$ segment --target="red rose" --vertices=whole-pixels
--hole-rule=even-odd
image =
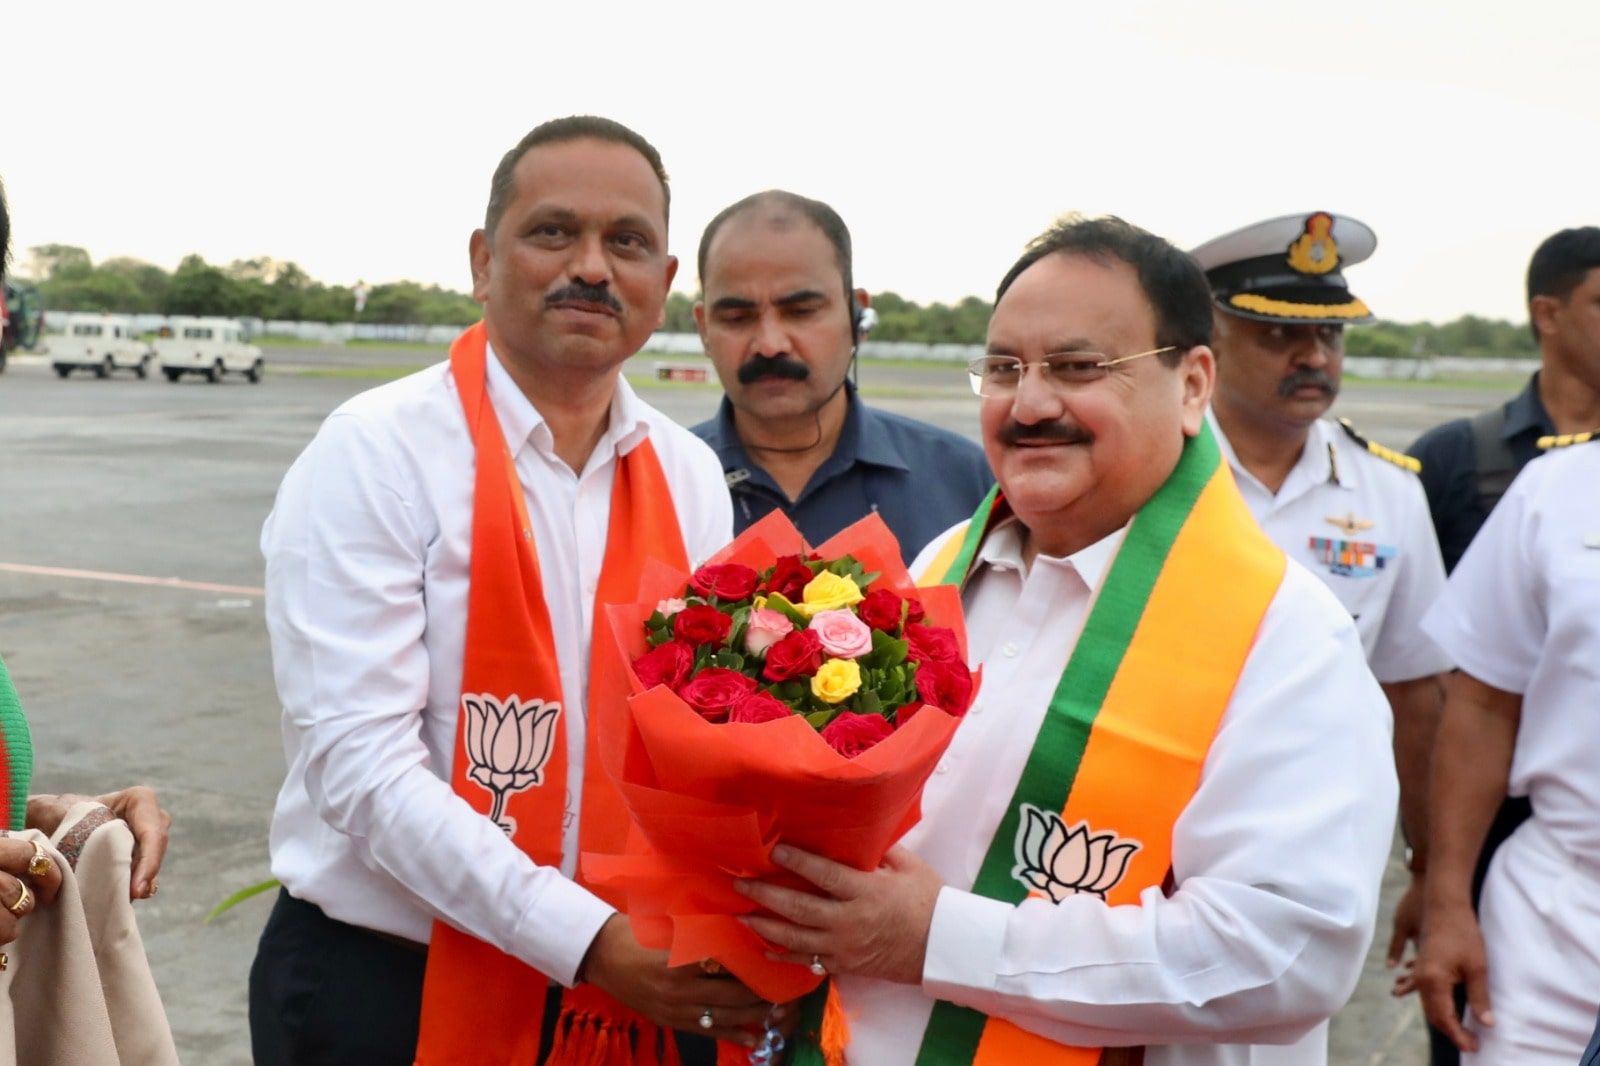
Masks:
[[[848,758],[852,758],[867,750],[891,734],[894,729],[887,720],[879,715],[865,715],[842,711],[820,733],[823,740],[838,753]]]
[[[805,587],[815,576],[799,554],[781,557],[777,560],[766,581],[765,590],[770,593],[776,593],[781,595],[792,603],[800,602]]]
[[[954,632],[948,628],[908,623],[903,634],[909,645],[908,659],[921,663],[932,661],[949,662],[960,662],[961,654]]]
[[[765,690],[757,689],[733,706],[728,721],[733,722],[754,724],[788,717],[793,712],[781,701]]]
[[[814,675],[821,664],[823,655],[820,638],[809,630],[797,630],[784,637],[768,649],[762,675],[766,680],[777,683]]]
[[[907,598],[907,614],[906,621],[908,625],[921,622],[925,616],[925,609],[922,603],[917,598]]]
[[[720,643],[728,637],[732,626],[732,618],[715,607],[707,605],[692,605],[678,613],[673,620],[673,632],[678,639],[691,646]]]
[[[902,620],[902,600],[898,595],[886,589],[878,589],[868,592],[856,608],[858,616],[864,623],[873,629],[880,630],[893,635],[899,631]]]
[[[710,666],[681,687],[677,693],[682,700],[709,722],[722,722],[728,720],[733,705],[738,703],[756,689],[756,680],[735,670]]]
[[[634,671],[647,689],[662,684],[675,692],[687,679],[693,662],[693,651],[688,645],[674,641],[668,641],[650,650],[633,663]]]
[[[902,707],[895,713],[895,728],[900,728],[905,726],[926,704],[919,702],[915,702]]]
[[[733,601],[749,598],[755,592],[760,580],[760,575],[755,569],[739,564],[722,564],[702,567],[693,574],[688,584],[701,597]]]
[[[965,714],[972,697],[972,681],[970,672],[963,663],[934,660],[920,663],[915,676],[915,686],[924,703],[932,704],[959,718]]]

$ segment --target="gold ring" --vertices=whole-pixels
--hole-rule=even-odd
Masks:
[[[5,951],[0,951],[0,972],[4,972],[7,968],[9,964],[9,956]]]
[[[711,1008],[706,1007],[698,1020],[699,1027],[703,1030],[708,1030],[712,1028],[714,1024]]]
[[[40,843],[33,840],[34,854],[27,866],[27,873],[36,877],[46,876],[53,868],[53,861],[47,854]]]
[[[10,912],[19,917],[24,916],[30,908],[32,903],[32,895],[25,882],[19,880],[20,895],[16,901],[7,907]]]
[[[821,961],[819,955],[813,955],[812,959],[808,967],[811,973],[817,976],[826,976],[828,972],[826,968]]]

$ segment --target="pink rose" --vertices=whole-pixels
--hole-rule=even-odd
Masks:
[[[903,634],[909,645],[908,659],[919,663],[928,661],[959,662],[961,657],[959,648],[954,632],[948,628],[908,623]]]
[[[721,564],[702,567],[693,574],[690,580],[690,587],[702,597],[733,601],[746,599],[754,593],[760,581],[760,574],[750,567],[738,564]]]
[[[754,679],[737,671],[718,667],[708,667],[676,691],[679,697],[706,720],[712,722],[722,722],[728,719],[732,707],[756,689],[757,683]]]
[[[879,715],[863,715],[850,712],[842,712],[829,723],[820,733],[823,740],[838,753],[848,758],[854,758],[887,737],[894,731],[888,720]]]
[[[692,646],[721,643],[730,634],[732,623],[731,617],[715,607],[707,605],[695,605],[686,608],[673,619],[673,632],[678,639]]]
[[[915,681],[916,690],[924,702],[941,708],[954,717],[962,717],[966,712],[972,697],[973,687],[971,673],[965,665],[959,662],[937,661],[924,661],[918,665]]]
[[[676,641],[668,641],[648,651],[633,663],[634,671],[647,689],[662,684],[675,692],[688,677],[693,661],[693,650],[684,644]]]
[[[762,675],[766,680],[777,683],[814,675],[822,663],[822,648],[816,634],[808,630],[798,630],[782,638],[768,650]]]
[[[807,630],[816,634],[824,651],[837,658],[852,659],[859,658],[872,650],[872,630],[848,609],[838,609],[816,613],[812,618]]]
[[[759,608],[751,612],[745,636],[746,649],[753,655],[764,656],[770,647],[794,630],[794,624],[789,618],[780,612],[769,608]]]
[[[679,597],[660,600],[656,606],[656,611],[665,616],[670,617],[684,610],[687,606],[687,602]]]
[[[765,690],[759,689],[733,705],[728,722],[755,724],[788,717],[793,713],[784,703]]]

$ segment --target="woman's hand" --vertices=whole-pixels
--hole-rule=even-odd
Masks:
[[[0,943],[9,943],[18,937],[20,921],[42,906],[47,906],[54,901],[61,885],[62,875],[59,865],[31,840],[8,835],[0,837]]]
[[[135,838],[130,886],[130,899],[145,899],[155,894],[159,870],[167,848],[171,819],[170,814],[160,807],[156,793],[147,786],[135,786],[94,797],[70,794],[53,795],[45,794],[30,796],[27,807],[27,826],[53,836],[69,809],[79,802],[96,802],[108,808],[112,814],[127,823]]]

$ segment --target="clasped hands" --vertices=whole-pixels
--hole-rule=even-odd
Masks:
[[[858,975],[920,985],[935,902],[943,884],[937,872],[905,848],[892,848],[876,871],[863,872],[796,848],[780,845],[773,851],[773,861],[815,887],[815,893],[753,879],[737,879],[735,888],[770,913],[740,918],[758,936],[781,949],[769,957],[809,967],[817,959],[831,973]],[[799,1015],[793,1003],[773,1006],[727,975],[710,975],[698,966],[669,967],[666,952],[639,946],[624,915],[614,915],[598,932],[579,975],[657,1024],[751,1047],[767,1023],[790,1032]]]

